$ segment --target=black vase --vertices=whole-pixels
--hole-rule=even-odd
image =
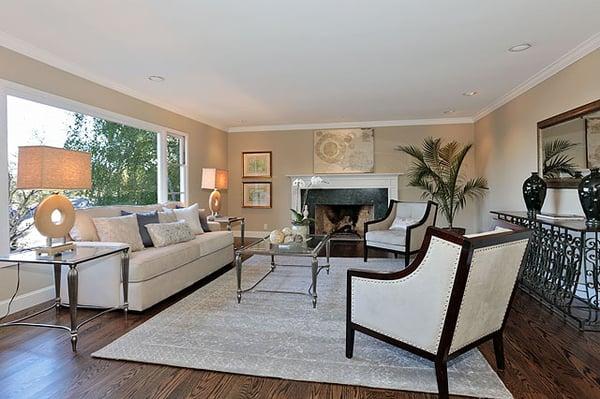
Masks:
[[[600,174],[598,168],[592,168],[589,175],[585,176],[581,181],[578,187],[578,192],[581,205],[586,216],[586,225],[590,227],[600,227]]]
[[[522,187],[524,200],[528,211],[528,216],[531,218],[535,218],[537,213],[541,210],[545,199],[547,187],[545,182],[538,174],[538,172],[532,172],[532,174],[529,178],[525,180]]]

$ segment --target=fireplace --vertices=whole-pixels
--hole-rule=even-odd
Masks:
[[[315,234],[331,234],[334,238],[361,239],[364,237],[364,223],[373,219],[374,205],[370,204],[338,205],[333,204],[317,204],[315,207]]]

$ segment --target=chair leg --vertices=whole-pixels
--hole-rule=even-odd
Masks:
[[[354,342],[355,334],[355,330],[348,324],[347,323],[346,330],[346,357],[350,359],[351,358],[353,357]]]
[[[442,360],[436,360],[435,365],[436,377],[438,386],[439,398],[445,399],[449,398],[448,382],[447,369],[447,365],[446,361]]]
[[[405,255],[405,266],[408,266],[410,262],[410,252],[406,252]]]
[[[367,262],[368,256],[368,248],[366,244],[366,240],[365,242],[364,245],[364,262]]]
[[[496,360],[497,368],[504,371],[505,366],[505,362],[503,342],[503,334],[501,330],[494,335],[493,340],[494,349]]]

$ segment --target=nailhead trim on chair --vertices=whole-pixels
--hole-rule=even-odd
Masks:
[[[353,292],[355,292],[354,287],[355,289],[354,281],[362,281],[371,284],[394,285],[400,284],[415,277],[421,272],[423,264],[427,263],[430,258],[430,252],[434,242],[451,247],[457,248],[461,249],[461,246],[436,237],[432,237],[430,244],[421,264],[414,272],[402,278],[394,280],[375,280],[364,278],[353,278],[352,284]],[[446,311],[442,313],[443,317],[439,325],[437,335],[434,344],[436,351],[441,338],[444,322],[454,282],[452,282],[449,286],[445,299],[444,304]],[[425,348],[412,342],[406,340],[405,338],[395,337],[386,332],[382,331],[378,329],[365,326],[376,332],[402,341],[413,346],[432,353],[430,349]],[[453,263],[452,275],[455,277],[460,257],[461,252],[459,249]],[[351,300],[351,315],[354,315],[354,295]]]
[[[473,257],[468,275],[464,293],[463,296],[460,307],[456,325],[458,327],[461,321],[461,317],[463,313],[464,298],[470,287],[472,280],[472,275],[471,271],[478,265],[479,257]],[[522,240],[488,247],[475,250],[475,253],[478,254],[491,251],[499,248],[520,245],[521,245],[529,240]],[[498,330],[498,326],[481,334],[475,338],[463,344],[459,348],[455,348],[450,352],[452,353],[494,332]],[[504,312],[506,312],[509,302],[510,296],[503,306]],[[452,349],[452,343],[451,346]]]

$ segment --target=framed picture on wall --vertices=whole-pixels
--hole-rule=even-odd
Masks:
[[[272,177],[271,167],[272,169],[272,155],[271,151],[265,151],[261,152],[242,152],[242,162],[243,178]]]
[[[272,208],[271,192],[272,188],[271,182],[242,182],[243,187],[242,208]]]

